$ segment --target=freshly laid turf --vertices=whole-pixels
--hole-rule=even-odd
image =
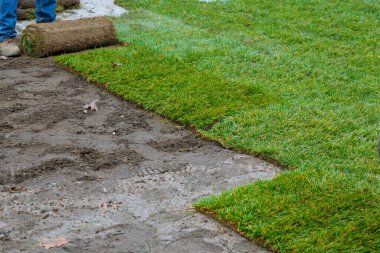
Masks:
[[[217,196],[207,198],[195,204],[197,208],[233,225],[244,235],[258,241],[275,250],[283,252],[380,252],[379,160],[376,151],[376,140],[380,132],[379,37],[379,21],[380,5],[378,1],[341,1],[335,0],[301,1],[233,0],[210,2],[162,0],[118,0],[131,11],[129,15],[115,20],[119,39],[131,44],[127,47],[95,50],[79,54],[60,56],[58,61],[82,73],[90,79],[107,85],[108,89],[147,108],[179,122],[196,127],[204,136],[217,140],[229,147],[277,160],[290,169],[274,179],[236,188]]]

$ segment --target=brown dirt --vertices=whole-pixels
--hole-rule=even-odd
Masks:
[[[49,59],[21,58],[0,61],[0,252],[48,252],[37,246],[41,238],[63,236],[70,244],[49,252],[267,252],[206,216],[187,209],[194,201],[229,188],[259,179],[270,179],[276,174],[277,168],[258,159],[226,150],[215,144],[201,139],[192,132],[108,94],[103,90],[58,67]],[[83,106],[94,99],[98,99],[99,112],[84,113]],[[112,208],[112,203],[121,203],[120,207]],[[100,206],[111,206],[106,209]]]

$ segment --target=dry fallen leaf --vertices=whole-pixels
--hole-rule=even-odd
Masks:
[[[60,236],[61,237],[51,238],[42,238],[42,239],[39,244],[40,247],[45,247],[43,248],[48,249],[56,247],[60,247],[68,244],[69,242],[67,240]]]
[[[85,105],[83,108],[84,109],[93,111],[94,109],[94,111],[98,112],[98,107],[96,106],[96,102],[98,102],[98,100],[95,100],[91,102],[90,103]]]

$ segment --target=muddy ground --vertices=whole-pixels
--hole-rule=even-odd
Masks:
[[[194,133],[120,99],[75,75],[59,68],[51,59],[32,59],[21,57],[0,62],[0,252],[227,252],[267,252],[208,217],[187,209],[197,199],[255,180],[272,178],[278,172],[275,167],[256,158],[226,150],[214,143],[203,140]],[[64,247],[45,250],[37,245],[41,238],[63,236],[70,243]],[[84,113],[83,105],[97,98],[99,111]]]

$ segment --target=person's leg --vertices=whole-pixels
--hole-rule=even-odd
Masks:
[[[39,23],[43,23],[54,22],[56,18],[56,11],[55,13],[56,5],[56,0],[36,0],[36,22]]]
[[[17,17],[17,10],[18,0],[0,0],[0,55],[11,57],[20,55],[20,49],[17,42],[15,38],[17,34],[15,29]]]
[[[18,0],[0,0],[0,42],[2,42],[6,40],[7,39],[15,37],[17,34],[15,29],[17,17],[17,10]]]

